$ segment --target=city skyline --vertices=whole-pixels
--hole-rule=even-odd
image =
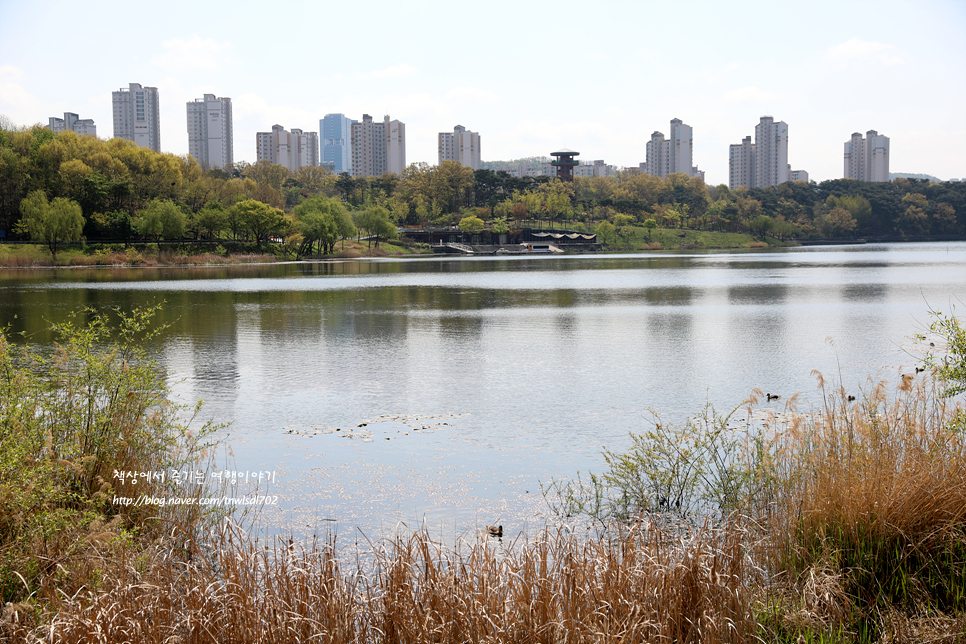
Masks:
[[[931,0],[916,4],[917,21],[903,19],[913,7],[905,2],[816,3],[805,10],[754,2],[702,3],[689,15],[686,48],[671,35],[642,26],[675,23],[680,17],[673,7],[655,3],[606,2],[592,11],[577,2],[518,4],[495,2],[483,12],[426,1],[410,17],[376,10],[367,28],[375,45],[358,49],[352,29],[327,35],[328,48],[355,51],[350,64],[315,55],[310,42],[292,41],[278,55],[268,56],[255,44],[262,23],[252,5],[191,5],[174,1],[158,14],[115,2],[95,2],[78,23],[48,23],[41,16],[58,14],[60,4],[11,0],[0,7],[0,113],[17,125],[45,124],[50,116],[72,111],[96,122],[103,138],[111,126],[111,91],[135,81],[160,90],[160,150],[188,154],[184,104],[208,93],[233,98],[236,161],[256,161],[254,134],[272,123],[301,124],[311,130],[327,113],[392,115],[406,124],[406,162],[437,163],[438,133],[464,122],[488,138],[483,161],[510,160],[570,148],[620,167],[636,167],[646,159],[646,145],[654,128],[676,116],[694,129],[692,164],[704,171],[708,184],[728,183],[728,147],[748,134],[749,124],[770,113],[791,127],[790,162],[818,181],[842,177],[842,143],[855,131],[887,132],[896,154],[891,171],[930,173],[943,179],[966,176],[966,126],[959,115],[966,96],[966,2]],[[445,32],[454,21],[466,20],[478,35],[471,54],[446,56],[435,34]],[[283,2],[272,10],[297,12],[301,21],[335,23],[352,15],[350,7],[315,8]],[[564,37],[573,53],[559,64],[545,65],[560,45]],[[855,91],[855,78],[877,93]],[[69,57],[84,73],[59,64]]]

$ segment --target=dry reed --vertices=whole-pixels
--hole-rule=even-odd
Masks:
[[[736,532],[718,533],[706,527],[687,536],[640,528],[582,543],[560,532],[502,546],[479,540],[456,549],[443,547],[422,533],[384,543],[375,554],[374,573],[345,575],[333,543],[314,544],[305,550],[279,540],[270,551],[247,540],[237,528],[225,527],[207,552],[197,548],[189,559],[184,550],[153,549],[148,561],[119,558],[105,572],[98,587],[54,598],[45,615],[34,616],[43,627],[8,622],[8,633],[26,641],[99,642],[340,642],[745,642],[754,631],[742,546]]]

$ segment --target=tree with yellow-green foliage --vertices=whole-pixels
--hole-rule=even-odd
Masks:
[[[242,230],[248,233],[255,242],[259,245],[273,235],[281,233],[285,227],[287,222],[284,212],[265,203],[252,199],[246,199],[234,205],[230,210],[232,214],[240,224]]]
[[[135,224],[137,232],[144,236],[152,238],[160,245],[161,240],[182,238],[184,232],[186,219],[185,215],[178,206],[171,201],[157,199],[151,201],[146,208],[139,212]]]
[[[59,243],[75,241],[79,240],[84,226],[84,220],[80,206],[75,202],[65,198],[59,197],[50,202],[42,190],[35,190],[22,201],[20,206],[22,217],[17,226],[18,231],[29,233],[33,241],[43,241],[48,247],[55,261]]]

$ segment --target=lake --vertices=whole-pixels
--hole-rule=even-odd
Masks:
[[[759,406],[780,409],[789,396],[801,391],[800,409],[821,401],[812,369],[855,394],[870,387],[870,378],[894,380],[917,365],[912,335],[929,327],[929,309],[966,311],[966,242],[548,257],[427,257],[219,267],[0,271],[0,322],[44,345],[52,341],[45,327],[83,306],[130,308],[165,301],[160,320],[171,325],[156,345],[174,396],[183,403],[204,399],[203,417],[231,423],[222,462],[239,471],[275,471],[275,481],[262,489],[280,499],[262,515],[265,530],[304,534],[327,530],[378,537],[401,525],[422,526],[445,538],[501,522],[510,532],[542,526],[547,519],[540,483],[603,469],[602,447],[619,450],[629,444],[628,433],[647,428],[651,409],[667,421],[682,422],[710,402],[725,412],[737,406],[756,388],[783,398]]]

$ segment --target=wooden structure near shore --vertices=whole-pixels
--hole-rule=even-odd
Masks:
[[[398,230],[400,237],[404,236],[415,242],[425,243],[437,248],[456,248],[460,246],[475,247],[486,247],[492,252],[501,248],[511,252],[518,251],[521,247],[550,244],[565,252],[591,252],[601,250],[601,246],[595,233],[589,233],[556,229],[540,229],[524,228],[512,230],[506,233],[494,233],[488,229],[476,234],[467,233],[456,227],[437,228],[405,227]],[[460,252],[450,250],[440,252]]]

